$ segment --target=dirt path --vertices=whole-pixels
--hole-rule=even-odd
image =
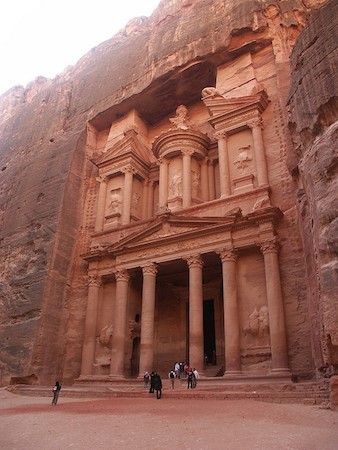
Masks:
[[[73,399],[60,397],[58,406],[52,407],[50,398],[25,397],[12,394],[4,390],[0,390],[0,448],[16,450],[62,450],[66,449],[81,450],[93,449],[122,450],[146,449],[205,450],[254,450],[289,449],[300,450],[338,450],[338,412],[322,409],[317,406],[263,403],[252,400],[227,401],[221,400],[188,400],[166,399],[165,395],[160,401],[152,397],[148,399]]]

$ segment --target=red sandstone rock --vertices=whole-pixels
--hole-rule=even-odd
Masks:
[[[135,109],[147,128],[148,137],[138,145],[139,152],[171,125],[169,121],[180,104],[192,105],[192,118],[202,128],[199,132],[212,135],[212,128],[208,121],[208,112],[200,101],[203,88],[216,85],[226,97],[249,97],[258,93],[260,84],[267,93],[269,104],[260,107],[264,113],[263,135],[266,147],[270,197],[256,198],[255,208],[272,204],[285,214],[277,229],[281,244],[280,265],[290,367],[296,377],[310,377],[326,364],[336,363],[337,325],[334,313],[334,280],[332,271],[334,248],[334,222],[329,212],[333,203],[334,157],[331,144],[335,135],[331,118],[336,112],[332,105],[332,84],[325,64],[324,90],[315,88],[315,96],[297,90],[298,77],[291,89],[290,105],[308,106],[302,99],[313,100],[318,120],[308,119],[306,115],[294,112],[292,121],[297,122],[302,143],[309,144],[306,128],[320,122],[327,131],[320,133],[319,147],[311,152],[325,154],[322,165],[313,164],[313,157],[298,162],[300,152],[290,158],[301,174],[312,174],[302,179],[310,209],[298,190],[298,199],[302,209],[297,213],[295,197],[297,188],[285,166],[293,148],[288,138],[284,105],[290,84],[289,56],[299,33],[322,1],[304,2],[290,0],[266,7],[266,2],[241,1],[236,3],[219,1],[163,2],[150,18],[133,21],[109,41],[98,46],[54,80],[40,80],[25,89],[17,88],[1,96],[0,205],[0,258],[3,268],[0,274],[0,308],[1,384],[7,384],[13,376],[25,381],[52,382],[59,378],[72,383],[80,373],[88,290],[84,279],[87,275],[87,263],[83,258],[93,244],[101,253],[106,245],[105,237],[92,240],[95,224],[97,200],[97,163],[105,150],[111,126]],[[161,343],[168,346],[168,361],[172,358],[171,345],[173,307],[168,296],[161,312],[166,319]],[[240,275],[242,279],[263,278],[260,266],[244,255]],[[242,292],[244,297],[265,295],[261,284],[253,289],[243,283]],[[298,223],[300,217],[304,237],[310,236],[312,219],[318,239],[310,239],[304,250]],[[128,240],[128,230],[117,229],[110,238],[110,245],[122,238]],[[230,214],[230,220],[246,221],[250,213],[248,204],[243,202],[244,217],[240,214]],[[311,25],[304,33],[307,49],[313,32],[324,32],[322,27]],[[328,48],[316,47],[316,54],[330,58],[334,43],[330,38]],[[254,165],[246,150],[242,149],[241,158],[236,160],[236,169],[244,163]],[[304,54],[304,72],[296,72],[308,83],[312,74]],[[246,189],[253,179],[237,177],[237,189]],[[313,23],[325,24],[330,20],[325,8]],[[223,217],[239,205],[235,198],[221,213]],[[306,294],[305,271],[314,296]],[[319,215],[314,207],[319,199],[323,208]],[[254,307],[251,311],[241,310],[243,323]],[[243,340],[249,339],[250,326],[245,336],[243,325]],[[134,332],[136,325],[132,322],[130,332]],[[317,186],[310,186],[319,177]]]

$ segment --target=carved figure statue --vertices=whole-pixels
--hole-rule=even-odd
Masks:
[[[223,97],[217,90],[215,87],[207,87],[202,90],[202,98],[210,97],[212,98],[219,97]]]
[[[200,176],[198,172],[194,171],[192,171],[192,196],[194,197],[198,197],[200,182]]]
[[[115,191],[111,191],[110,201],[109,206],[109,208],[112,213],[119,212],[120,206],[122,202],[122,198],[120,194],[117,190],[113,190]]]
[[[247,323],[247,327],[243,330],[245,334],[250,334],[257,337],[261,337],[269,333],[269,317],[268,308],[266,305],[262,305],[259,311],[255,305],[253,312],[249,315],[249,319]]]
[[[250,161],[252,160],[252,155],[251,157],[248,153],[248,151],[251,147],[249,144],[248,146],[239,148],[239,153],[236,159],[233,163],[240,171],[242,171],[248,166]]]
[[[178,174],[176,174],[171,178],[169,188],[171,197],[176,197],[181,195],[182,193],[182,177]]]
[[[112,325],[107,325],[104,327],[102,329],[99,336],[99,343],[104,347],[106,347],[110,349],[112,348],[112,343],[113,325],[111,324]]]
[[[183,105],[180,105],[176,110],[176,117],[172,118],[169,119],[171,123],[173,123],[179,129],[187,130],[187,129],[191,127],[188,116],[188,112],[187,108]]]

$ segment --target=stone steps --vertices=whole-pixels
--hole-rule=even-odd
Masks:
[[[176,380],[174,391],[170,387],[169,380],[163,380],[163,397],[175,399],[205,399],[230,400],[253,399],[259,401],[278,403],[289,403],[320,404],[329,402],[329,390],[328,383],[324,381],[295,383],[290,382],[282,383],[277,382],[243,383],[216,382],[210,379],[200,379],[196,389],[187,389],[186,380]],[[61,396],[72,398],[148,398],[152,396],[139,380],[125,380],[126,382],[120,380],[102,384],[83,382],[70,386],[62,386]],[[11,392],[22,395],[52,397],[51,387],[20,385],[14,385],[7,388]]]

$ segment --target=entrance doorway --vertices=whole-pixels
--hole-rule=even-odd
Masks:
[[[135,337],[133,341],[132,353],[131,362],[131,377],[137,377],[139,374],[139,366],[140,346],[140,337]]]
[[[214,305],[214,300],[204,300],[203,303],[203,321],[204,343],[204,353],[209,364],[214,364],[215,352],[216,348],[215,341],[215,328]]]

